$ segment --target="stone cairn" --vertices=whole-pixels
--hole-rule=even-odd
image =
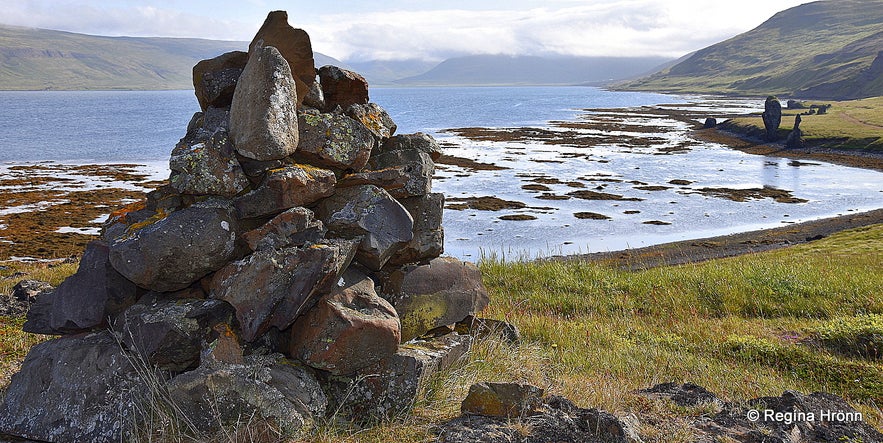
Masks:
[[[468,350],[471,337],[462,328],[489,302],[476,266],[439,255],[443,252],[443,194],[429,192],[439,146],[426,134],[393,135],[397,126],[380,106],[369,102],[368,85],[360,75],[331,65],[315,70],[309,35],[288,25],[285,11],[272,11],[245,52],[233,52],[199,62],[192,71],[195,90],[200,106],[171,155],[169,184],[149,193],[146,200],[111,213],[99,239],[86,246],[78,271],[54,290],[40,294],[28,313],[25,331],[62,336],[35,346],[12,379],[0,408],[0,433],[49,442],[119,441],[144,426],[151,407],[170,406],[199,432],[213,432],[244,417],[255,417],[292,432],[330,413],[343,413],[361,420],[380,419],[409,410],[426,377],[454,362]]]

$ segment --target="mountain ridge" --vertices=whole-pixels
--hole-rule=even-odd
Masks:
[[[817,99],[844,100],[883,95],[883,5],[882,0],[829,0],[809,3],[781,11],[754,29],[698,51],[692,56],[668,69],[639,80],[617,85],[623,89],[646,90],[687,93],[713,93],[743,95],[778,95]]]

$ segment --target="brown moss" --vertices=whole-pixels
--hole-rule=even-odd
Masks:
[[[549,191],[552,189],[547,186],[540,184],[536,183],[538,184],[529,184],[521,186],[522,189],[532,191]]]
[[[738,202],[743,202],[749,199],[759,199],[770,198],[780,203],[805,203],[809,200],[794,197],[790,191],[765,186],[762,188],[736,189],[730,188],[705,188],[697,189],[696,192],[706,195],[727,199]]]
[[[498,211],[508,209],[521,209],[526,207],[527,205],[521,202],[504,200],[496,197],[488,196],[483,196],[479,197],[453,198],[446,199],[447,203],[446,208],[454,210],[463,210],[468,209],[492,211]]]
[[[590,212],[577,212],[573,215],[579,219],[603,220],[611,219],[611,217],[602,214]]]
[[[538,219],[535,216],[527,214],[513,214],[511,215],[506,215],[498,217],[500,220],[513,221],[526,221]]]
[[[484,171],[489,170],[505,170],[509,168],[487,163],[483,163],[464,158],[442,154],[435,162],[439,164],[457,166],[472,172],[482,170]]]
[[[671,187],[658,185],[649,185],[645,186],[637,186],[634,188],[638,190],[651,191],[661,191],[669,189],[671,189]]]
[[[671,223],[658,220],[649,220],[651,221],[647,221],[643,222],[643,224],[652,225],[661,225],[659,226],[666,225],[671,225]]]
[[[678,179],[673,179],[675,180],[671,180],[667,183],[674,185],[685,186],[692,184],[693,182],[688,180]]]
[[[580,190],[576,191],[572,191],[566,195],[586,200],[605,200],[628,201],[641,201],[644,199],[636,198],[626,198],[621,195],[599,192],[588,190]]]

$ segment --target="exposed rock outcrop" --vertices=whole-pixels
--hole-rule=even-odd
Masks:
[[[770,96],[765,100],[764,111],[762,114],[762,119],[764,124],[766,141],[775,141],[779,139],[778,131],[781,121],[782,114],[781,105],[777,97]]]

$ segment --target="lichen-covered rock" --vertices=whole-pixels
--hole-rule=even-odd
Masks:
[[[313,367],[338,375],[349,374],[393,355],[397,350],[400,339],[399,322],[394,308],[375,293],[373,281],[360,272],[350,269],[343,274],[338,285],[328,294],[319,299],[314,307],[298,318],[291,328],[291,356],[298,358]]]
[[[351,260],[355,249],[355,242],[330,242],[302,247],[292,247],[279,250],[273,249],[261,249],[239,261],[231,262],[215,273],[211,281],[210,297],[227,301],[235,308],[243,339],[251,343],[272,326],[276,326],[280,330],[286,329],[302,311],[312,306],[321,295],[327,293]]]
[[[367,166],[370,171],[382,171],[393,170],[401,173],[402,179],[383,187],[394,197],[398,199],[425,195],[431,192],[431,185],[436,166],[428,153],[414,149],[407,150],[398,150],[381,153],[370,158]]]
[[[115,316],[137,301],[139,291],[135,284],[116,271],[109,261],[109,249],[106,243],[99,241],[92,241],[86,247],[77,272],[64,281],[53,291],[42,293],[31,306],[23,330],[27,332],[47,334],[61,334],[84,331],[106,325],[109,317]]]
[[[565,398],[557,396],[550,396],[544,399],[533,415],[519,419],[513,418],[466,414],[438,426],[438,443],[470,443],[474,442],[491,443],[536,443],[559,442],[602,443],[638,443],[642,441],[637,431],[639,424],[634,416],[619,417],[601,410],[580,408]]]
[[[310,85],[309,90],[302,103],[304,106],[311,107],[318,110],[323,110],[325,107],[325,102],[324,95],[321,88],[321,85],[315,77]]]
[[[392,303],[399,315],[402,326],[402,341],[410,340],[438,327],[456,323],[484,309],[489,301],[487,291],[482,282],[480,272],[475,265],[449,257],[442,257],[431,260],[428,265],[406,266],[391,273],[383,284],[382,295]]]
[[[323,239],[326,231],[321,221],[316,219],[314,213],[305,207],[296,207],[283,212],[258,228],[243,234],[243,238],[253,251],[261,249],[280,249],[292,246],[300,246],[306,243],[316,243]]]
[[[221,108],[229,106],[231,102],[237,82],[248,60],[248,53],[240,51],[232,51],[211,59],[202,60],[193,67],[192,77],[196,97],[203,112],[210,106]]]
[[[365,185],[338,189],[334,195],[321,201],[316,210],[317,215],[331,232],[346,238],[362,237],[356,257],[357,261],[372,270],[380,270],[390,257],[413,237],[413,219],[403,206],[382,189],[371,185]]]
[[[236,88],[230,108],[229,133],[237,152],[243,156],[257,160],[271,160],[285,158],[296,151],[298,143],[298,138],[295,85],[289,65],[276,48],[269,46],[256,50],[252,53]]]
[[[180,299],[157,293],[151,293],[144,296],[135,304],[123,312],[114,323],[114,329],[127,349],[141,356],[144,361],[163,370],[174,371],[181,371],[198,366],[203,346],[215,339],[216,333],[214,329],[218,324],[232,324],[233,308],[223,301],[210,299]]]
[[[240,193],[250,184],[235,156],[233,145],[230,141],[225,130],[219,129],[207,140],[195,142],[181,141],[173,150],[170,159],[171,174],[169,180],[170,185],[181,194],[200,195],[212,195],[226,197],[232,197]]]
[[[461,404],[461,409],[463,413],[506,418],[519,418],[533,413],[539,408],[545,390],[530,384],[510,383],[482,382],[471,385],[466,397]]]
[[[110,332],[106,330],[98,333],[62,337],[38,344],[30,350],[19,372],[12,377],[0,408],[0,432],[34,440],[62,443],[94,442],[109,443],[127,440],[136,421],[135,411],[146,406],[139,403],[146,392],[146,387],[138,372]]]
[[[442,225],[442,220],[444,205],[444,193],[431,193],[422,196],[400,199],[399,201],[411,215],[414,221],[413,239],[395,253],[388,263],[394,265],[402,265],[410,263],[423,263],[440,256],[444,250],[444,231]]]
[[[354,104],[348,107],[345,111],[348,116],[359,122],[372,133],[379,143],[382,143],[389,138],[393,136],[397,128],[397,126],[387,112],[382,107],[375,103],[370,103],[366,104]]]
[[[328,170],[314,167],[307,165],[293,164],[268,171],[266,176],[260,185],[252,191],[235,199],[234,204],[241,218],[250,218],[277,214],[294,207],[309,205],[334,193],[334,187],[336,180],[334,173]]]
[[[320,113],[313,110],[299,112],[298,120],[299,138],[298,150],[295,157],[300,161],[314,165],[342,170],[361,170],[367,162],[374,144],[374,140],[370,131],[364,126],[346,115],[335,113]]]
[[[28,312],[30,305],[34,303],[39,295],[46,292],[50,292],[56,288],[46,282],[34,280],[20,280],[12,289],[11,294],[0,294],[0,316],[20,316],[24,315]]]
[[[141,287],[158,292],[176,291],[184,288],[224,265],[235,256],[238,224],[232,207],[224,200],[209,200],[169,213],[161,211],[145,221],[128,226],[125,233],[110,244],[110,262],[118,272]]]
[[[454,333],[424,341],[420,340],[401,345],[395,354],[355,373],[346,377],[331,377],[327,385],[335,408],[357,421],[368,422],[397,416],[409,412],[418,396],[435,373],[450,367],[460,360],[469,350],[471,345],[471,338]]]
[[[325,110],[333,110],[338,106],[345,110],[352,105],[357,104],[365,104],[369,103],[368,83],[362,76],[357,73],[331,65],[327,65],[320,68],[318,72],[325,100]]]
[[[245,421],[258,423],[271,420],[284,434],[291,434],[324,415],[327,405],[327,399],[311,370],[277,354],[267,356],[251,355],[241,364],[216,363],[203,365],[195,370],[184,373],[168,381],[167,388],[171,399],[182,414],[202,433],[215,432],[225,426],[241,424]]]
[[[439,146],[432,136],[421,132],[411,134],[397,135],[390,138],[376,149],[371,155],[379,155],[386,152],[402,150],[417,150],[429,154],[433,161],[437,161],[441,154],[441,150]]]
[[[263,47],[271,46],[277,48],[287,62],[296,85],[292,92],[297,92],[290,97],[299,106],[309,94],[311,85],[315,82],[316,74],[314,58],[310,38],[304,30],[291,27],[288,23],[288,16],[286,11],[271,11],[258,31],[249,46],[249,55],[253,54]]]

